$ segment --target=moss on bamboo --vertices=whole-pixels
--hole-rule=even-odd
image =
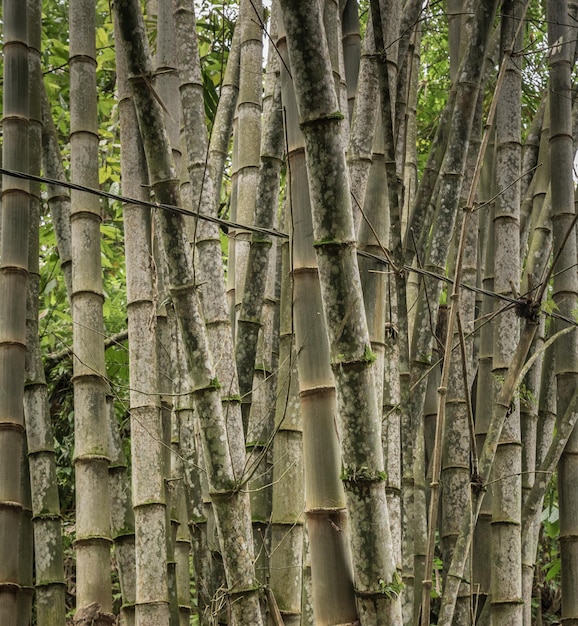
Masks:
[[[372,470],[366,466],[361,466],[359,467],[343,467],[341,473],[341,480],[345,483],[354,484],[373,483],[379,483],[387,481],[387,473],[384,471],[376,470]]]

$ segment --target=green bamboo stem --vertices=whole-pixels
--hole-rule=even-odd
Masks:
[[[483,449],[490,422],[491,413],[487,409],[488,403],[494,404],[497,384],[492,377],[493,349],[493,326],[488,321],[493,313],[493,299],[488,295],[484,295],[480,306],[481,320],[478,327],[479,333],[478,372],[476,401],[475,440],[476,452],[478,456]],[[484,260],[480,278],[483,289],[489,292],[493,291],[494,269],[493,260],[494,254],[493,221],[494,205],[491,201],[481,216],[480,222],[481,230],[480,234],[481,256]],[[491,524],[492,492],[488,489],[481,505],[478,522],[475,526],[472,551],[474,555],[484,554],[490,541]],[[474,558],[472,564],[472,583],[476,592],[474,600],[478,608],[478,614],[483,608],[490,589],[490,563],[488,559]],[[481,188],[486,199],[494,197],[495,179],[495,164],[493,144],[494,131],[491,131],[486,163],[483,169],[481,181]],[[445,564],[448,569],[451,560]],[[472,468],[477,472],[479,468]]]
[[[536,437],[536,469],[540,469],[553,441],[556,421],[555,345],[548,340],[544,346],[545,350],[543,358],[539,395],[538,422]],[[539,503],[535,506],[533,502],[535,497],[534,491],[540,489],[542,479],[547,476],[536,472],[534,483],[523,504],[522,517],[522,538],[523,562],[524,588],[525,598],[532,598],[535,569],[535,560],[540,534],[541,522],[540,515],[531,515],[534,507],[541,512],[543,508],[543,500],[539,498]],[[531,624],[531,601],[525,604],[524,617],[524,626]]]
[[[175,598],[178,609],[178,618],[177,623],[181,626],[189,626],[191,618],[190,567],[191,542],[190,537],[184,475],[185,469],[185,462],[181,452],[181,441],[180,412],[176,406],[172,416],[171,431],[171,456],[169,486],[168,488],[171,492],[171,520],[176,526],[174,534],[175,590]],[[186,403],[188,398],[186,393],[181,394],[177,387],[177,400],[184,398]]]
[[[246,266],[246,275],[242,282],[245,286],[238,315],[235,352],[244,417],[248,424],[251,407],[253,381],[259,331],[263,327],[262,312],[264,305],[265,287],[270,264],[269,259],[272,244],[271,237],[252,233]],[[280,172],[284,150],[284,131],[281,98],[281,87],[278,75],[278,58],[275,50],[271,47],[265,83],[260,159],[253,222],[255,226],[272,229],[277,222],[280,176]],[[260,437],[252,424],[253,435],[248,437],[248,442]],[[273,37],[277,37],[277,25],[269,26]]]
[[[26,335],[26,295],[28,271],[29,182],[5,177],[2,182],[2,203],[0,235],[0,290],[2,294],[0,301],[0,388],[6,391],[0,395],[0,525],[6,538],[0,544],[0,623],[17,624],[17,600],[19,588],[18,566],[19,550],[13,547],[19,545],[19,531],[23,505],[21,485],[21,463],[24,441],[24,417],[22,409],[25,375]],[[6,0],[3,5],[4,62],[3,91],[3,139],[2,162],[5,167],[24,172],[28,171],[28,114],[29,102],[27,8],[26,3]]]
[[[370,169],[377,110],[375,104],[378,86],[377,81],[377,65],[374,52],[375,48],[372,23],[369,19],[366,28],[366,32],[363,40],[358,74],[357,89],[353,110],[350,115],[350,134],[348,143],[347,158],[353,206],[354,220],[356,232],[361,221],[361,210],[363,206]]]
[[[236,221],[241,224],[252,224],[254,219],[260,163],[262,100],[262,75],[263,53],[262,32],[263,6],[261,0],[240,0],[238,26],[240,30],[240,65],[239,92],[237,102],[237,121],[235,141],[238,145],[234,148],[237,153],[237,176]],[[234,272],[235,290],[234,305],[237,318],[244,294],[251,234],[248,230],[236,228],[229,231],[229,236],[235,243],[231,251],[234,255]],[[239,370],[241,395],[244,395],[252,386],[252,369],[247,372]],[[247,431],[249,410],[250,406],[245,406],[242,398],[243,421],[245,432]],[[248,384],[242,381],[245,374],[250,376]]]

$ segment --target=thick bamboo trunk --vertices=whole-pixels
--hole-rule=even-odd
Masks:
[[[0,623],[17,624],[17,599],[19,587],[18,560],[19,531],[23,504],[21,486],[21,463],[24,441],[24,419],[22,407],[24,389],[26,345],[26,298],[28,261],[29,182],[5,177],[2,182],[2,197],[0,255],[0,373],[0,416],[0,527],[2,531],[0,548]],[[28,40],[26,3],[7,0],[3,3],[4,57],[3,98],[3,143],[2,162],[4,167],[24,172],[28,171]]]
[[[252,232],[248,254],[241,305],[238,314],[235,352],[244,412],[247,418],[246,442],[249,468],[252,478],[249,484],[255,544],[258,557],[256,566],[259,580],[263,582],[269,579],[269,555],[271,551],[269,525],[271,514],[271,458],[268,450],[273,431],[275,396],[274,386],[273,349],[278,333],[275,322],[276,243],[270,235]],[[271,45],[267,62],[264,89],[260,161],[254,210],[254,226],[267,229],[276,228],[279,203],[280,175],[285,145],[278,52]],[[274,41],[277,37],[279,8],[275,2],[269,32]]]
[[[103,625],[112,623],[112,597],[110,575],[110,526],[108,480],[108,412],[106,406],[107,387],[104,354],[102,306],[103,302],[100,238],[101,209],[98,197],[74,190],[71,194],[72,274],[72,306],[74,359],[73,378],[74,387],[76,510],[77,610],[75,620],[80,621],[94,608],[96,625]],[[70,133],[72,182],[98,189],[98,132],[96,98],[96,76],[95,5],[88,0],[70,5],[70,48],[71,112]]]

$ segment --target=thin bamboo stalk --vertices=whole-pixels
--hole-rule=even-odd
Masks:
[[[24,399],[28,456],[32,497],[31,513],[33,517],[36,588],[36,618],[38,626],[61,626],[65,620],[65,593],[61,520],[53,436],[48,399],[48,391],[40,347],[38,323],[40,273],[39,258],[40,183],[31,182],[31,217],[29,235],[29,272],[27,318],[27,336],[26,381]],[[40,2],[29,2],[30,74],[30,172],[39,175],[41,170],[42,124],[41,99],[36,91],[44,89],[41,76],[40,52],[41,42],[41,11]]]

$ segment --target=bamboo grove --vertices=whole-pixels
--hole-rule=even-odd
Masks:
[[[0,232],[0,626],[352,625],[373,626],[578,624],[578,239],[574,166],[578,129],[577,75],[578,3],[574,0],[241,0],[237,3],[181,0],[52,2],[3,0],[2,181]]]

